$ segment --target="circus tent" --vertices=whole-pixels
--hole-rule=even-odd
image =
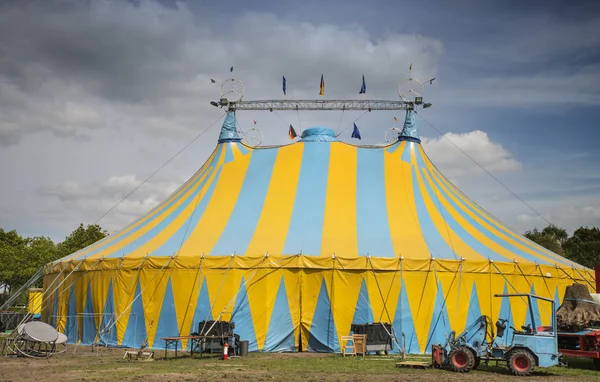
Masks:
[[[71,341],[136,347],[147,340],[149,347],[163,347],[159,338],[191,334],[202,320],[234,320],[237,333],[250,344],[250,351],[339,351],[339,337],[350,333],[352,323],[390,322],[397,339],[393,350],[404,347],[408,353],[427,353],[433,344],[443,342],[450,330],[460,331],[482,314],[509,319],[511,327],[526,323],[526,304],[518,299],[494,298],[494,293],[533,293],[559,301],[566,285],[577,282],[592,286],[594,282],[591,271],[541,247],[507,227],[467,197],[434,166],[421,146],[413,111],[409,110],[399,140],[387,146],[355,146],[338,140],[333,131],[325,128],[306,129],[298,141],[284,146],[247,147],[237,134],[235,112],[227,112],[216,148],[203,166],[180,188],[144,216],[109,237],[46,267],[44,319],[68,335]],[[533,306],[543,325],[549,324],[550,306]]]

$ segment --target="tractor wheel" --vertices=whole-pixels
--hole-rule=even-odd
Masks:
[[[450,350],[449,357],[449,364],[451,369],[456,372],[466,373],[470,371],[474,366],[475,362],[475,358],[472,351],[468,348],[464,346],[458,346]]]
[[[593,358],[593,363],[596,369],[600,371],[600,358]]]
[[[473,368],[474,370],[477,369],[480,364],[480,357],[475,357],[474,365]]]
[[[529,351],[522,349],[518,349],[509,353],[507,360],[507,366],[510,371],[513,375],[520,376],[526,376],[530,375],[533,371],[535,367],[535,360]]]

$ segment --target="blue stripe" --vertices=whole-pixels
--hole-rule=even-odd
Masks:
[[[158,210],[152,219],[150,219],[134,228],[126,234],[110,242],[104,244],[85,255],[82,259],[92,256],[101,251],[117,244],[123,240],[157,219],[160,215],[163,212],[179,201],[187,192],[183,192],[175,198],[168,199],[161,205],[157,206]],[[220,157],[221,157],[222,147],[220,147],[217,154],[214,156],[213,160],[203,173],[208,173],[204,179],[206,179],[210,176],[210,172],[214,170],[213,166],[217,164]],[[194,182],[194,183],[188,190],[192,188],[204,178],[200,173],[198,177]],[[176,191],[173,194],[177,193],[181,188]],[[77,255],[75,254],[71,256]],[[66,258],[62,260],[68,259]]]
[[[207,206],[211,198],[215,188],[219,180],[222,168],[222,166],[217,169],[214,179],[208,188],[206,192],[200,201],[196,201],[196,195],[202,187],[198,187],[198,192],[195,192],[186,202],[188,205],[192,200],[197,204],[190,216],[174,234],[163,244],[152,253],[152,256],[171,256],[180,250],[183,245],[195,229]],[[179,213],[175,211],[169,219],[172,220]]]
[[[236,143],[227,143],[225,144],[224,144],[226,152],[225,157],[224,163],[226,164],[234,160],[234,157],[232,149],[232,145]]]
[[[358,149],[356,209],[358,250],[359,257],[368,255],[379,257],[394,257],[394,252],[388,220],[385,186],[384,165],[384,151],[371,149]]]
[[[402,153],[401,160],[402,160],[408,163],[411,163],[411,149],[413,148],[414,144],[413,142],[406,142]]]
[[[196,203],[198,196],[209,179],[211,174],[208,174],[192,193],[172,212],[159,223],[147,232],[132,242],[122,248],[117,250],[106,257],[109,258],[119,257],[124,254],[128,254],[138,249],[158,235],[170,224],[192,203]],[[210,187],[212,188],[218,179],[222,166],[220,166],[216,169],[217,174]],[[166,255],[171,256],[173,252],[165,253],[161,253],[155,251],[151,254],[154,256]],[[201,201],[210,200],[210,196],[205,194]],[[185,228],[186,224],[185,223],[181,226]],[[181,241],[177,244],[181,245]]]
[[[243,155],[246,155],[249,151],[249,149],[244,146],[245,145],[240,144],[237,146]]]
[[[394,145],[386,149],[389,153],[393,153],[400,147],[401,143],[400,141],[397,141]]]
[[[412,166],[413,190],[419,223],[425,241],[433,257],[437,258],[452,259],[456,259],[456,256],[453,251],[442,237],[433,222],[426,207],[421,193],[419,187],[417,179],[415,166]]]
[[[451,183],[445,186],[451,191],[448,193],[454,196],[459,200],[460,209],[467,209],[477,216],[482,220],[498,230],[507,236],[511,237],[515,241],[527,247],[542,256],[549,257],[554,259],[558,262],[571,266],[571,265],[576,264],[555,254],[553,258],[551,255],[540,251],[540,249],[535,246],[535,244],[516,234],[510,229],[505,227],[500,223],[494,220],[492,216],[486,211],[476,209],[466,203],[460,201],[460,196],[467,198],[465,195],[459,195]],[[442,184],[441,176],[437,167],[435,172],[429,171],[433,178],[438,184]],[[444,191],[441,188],[440,191]],[[526,256],[520,255],[520,256],[524,257]]]
[[[327,186],[330,150],[331,145],[327,143],[313,142],[305,142],[297,189],[296,188],[295,202],[283,254],[296,254],[301,252],[308,255],[320,255]],[[294,195],[289,195],[289,200],[294,200]]]
[[[422,158],[419,152],[417,152],[417,158],[418,166],[423,173],[422,175],[423,181],[437,211],[441,213],[445,223],[458,237],[480,255],[489,259],[496,261],[509,261],[508,259],[495,252],[477,240],[469,233],[455,220],[444,206],[437,200],[437,196],[434,192],[430,184],[424,175],[425,169]]]
[[[259,220],[267,194],[273,169],[278,152],[277,148],[269,150],[257,150],[253,152],[241,189],[234,208],[230,216],[226,226],[214,247],[211,251],[210,255],[229,255],[235,252],[238,254],[245,254],[247,247],[251,240]]]
[[[463,209],[454,202],[448,195],[444,189],[439,186],[432,176],[432,181],[441,194],[460,216],[476,229],[486,236],[486,237],[506,250],[532,262],[544,263],[549,264],[549,263],[543,260],[525,252],[522,250],[512,245],[508,242],[500,238],[494,233],[492,232],[465,213]],[[425,167],[422,171],[431,174]]]

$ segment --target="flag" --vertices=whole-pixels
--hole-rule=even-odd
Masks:
[[[409,67],[409,71],[412,71],[412,62]]]
[[[254,120],[253,123],[255,126],[257,122]]]
[[[231,72],[233,72],[233,66],[231,66],[230,71]]]
[[[283,76],[282,83],[282,89],[285,96],[286,94],[286,89],[287,91],[286,84],[286,80],[285,76]]]
[[[394,116],[394,121],[397,122],[398,122],[397,118],[395,117]]]
[[[366,87],[364,75],[362,77],[362,84],[361,88],[359,92],[359,94],[365,94],[366,92]]]
[[[297,137],[297,135],[292,125],[290,123],[288,134],[289,138],[293,140],[293,139]]]
[[[353,131],[351,136],[352,138],[356,138],[360,140],[361,140],[361,136],[356,124],[354,122],[354,126]]]
[[[211,79],[211,83],[215,83],[217,82],[213,79]]]
[[[320,84],[320,88],[319,95],[324,96],[324,78],[322,73]]]

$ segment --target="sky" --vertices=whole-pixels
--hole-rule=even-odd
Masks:
[[[433,84],[424,86],[424,98],[434,106],[420,112],[417,121],[425,150],[437,166],[466,194],[518,232],[547,225],[547,221],[571,231],[581,226],[600,226],[600,128],[600,5],[593,2],[546,1],[542,2],[457,0],[451,1],[220,1],[1,1],[0,5],[0,228],[17,231],[25,236],[47,236],[59,242],[80,224],[98,223],[111,233],[135,219],[169,195],[202,165],[215,147],[224,111],[208,104],[219,97],[221,82],[233,77],[245,83],[244,99],[317,99],[321,74],[325,80],[325,99],[357,99],[362,74],[366,80],[368,98],[398,100],[398,84],[411,73],[422,81],[435,77]],[[402,122],[404,112],[282,112],[238,112],[239,129],[249,131],[255,120],[264,137],[261,144],[286,144],[289,123],[300,131],[311,126],[327,126],[341,133],[340,139],[354,143],[349,126],[356,121],[365,144],[382,144],[395,116]],[[281,75],[286,75],[288,96],[281,94]]]

